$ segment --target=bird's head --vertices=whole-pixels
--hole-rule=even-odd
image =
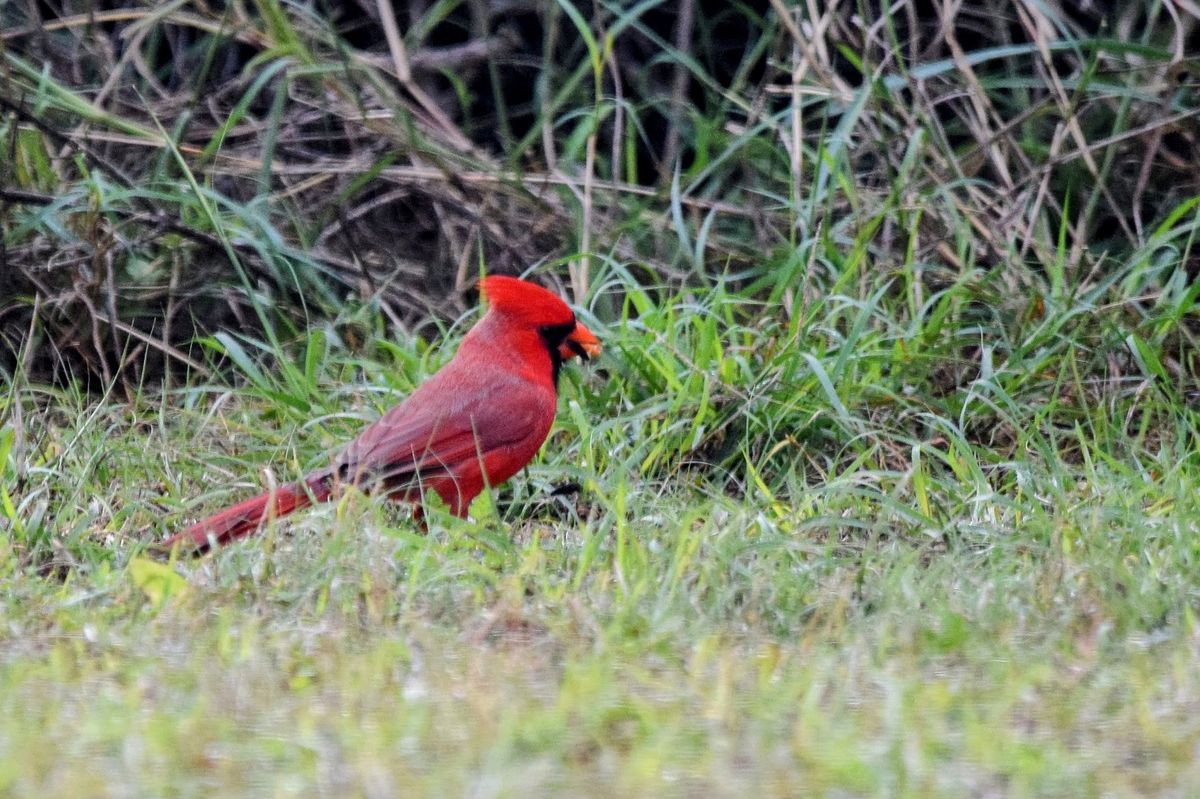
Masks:
[[[556,375],[560,364],[577,356],[584,360],[598,356],[602,350],[599,340],[585,325],[577,321],[571,308],[551,291],[528,281],[501,275],[491,275],[481,279],[481,291],[492,311],[525,328],[536,331],[549,349]]]

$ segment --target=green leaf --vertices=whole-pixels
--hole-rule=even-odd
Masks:
[[[189,587],[187,581],[169,565],[147,558],[137,557],[129,562],[129,571],[134,583],[153,604],[160,605],[171,596],[182,597],[187,594]]]
[[[1131,334],[1127,337],[1126,342],[1144,374],[1149,377],[1167,381],[1169,376],[1157,354],[1145,340],[1135,334]]]

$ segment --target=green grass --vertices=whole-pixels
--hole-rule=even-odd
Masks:
[[[1196,562],[1199,557],[1195,413],[1170,401],[1170,388],[1140,377],[1096,397],[1071,365],[1089,359],[1081,345],[1112,321],[1078,314],[1060,372],[1037,377],[999,362],[964,395],[907,389],[930,375],[895,361],[902,302],[831,300],[787,328],[738,295],[717,289],[659,301],[642,294],[636,317],[601,325],[608,352],[594,368],[573,368],[564,380],[558,425],[541,459],[465,522],[438,516],[425,536],[387,502],[356,496],[276,525],[267,535],[201,560],[158,565],[139,550],[189,519],[253,491],[268,468],[279,481],[300,474],[440,363],[453,347],[377,341],[355,354],[319,336],[300,342],[273,368],[255,366],[252,343],[242,344],[250,374],[243,388],[184,387],[119,405],[17,383],[9,400],[25,406],[24,478],[10,449],[5,484],[12,511],[3,556],[0,682],[0,789],[17,794],[204,793],[714,795],[1120,795],[1179,792],[1197,779]],[[550,497],[549,490],[567,478],[585,487],[578,499]],[[228,354],[231,340],[210,343],[213,355]]]

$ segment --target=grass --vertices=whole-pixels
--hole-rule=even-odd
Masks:
[[[874,360],[894,358],[885,306],[831,301],[787,333],[755,320],[759,305],[717,289],[653,302],[645,295],[638,318],[601,327],[609,352],[593,369],[575,369],[565,378],[558,425],[542,459],[466,522],[441,517],[421,536],[403,513],[360,495],[278,525],[265,537],[200,560],[159,565],[138,553],[149,540],[258,486],[263,468],[284,480],[316,465],[375,411],[436,367],[452,348],[377,340],[357,353],[315,336],[295,347],[291,364],[258,371],[234,389],[188,385],[129,405],[19,384],[10,397],[26,406],[26,477],[17,480],[10,453],[6,484],[15,509],[3,558],[3,660],[0,664],[0,783],[8,793],[583,794],[1101,795],[1179,792],[1195,780],[1197,542],[1195,415],[1143,377],[1097,403],[1071,404],[1088,389],[1063,373],[1034,381],[999,364],[974,401],[890,389]],[[699,429],[722,430],[727,443],[694,448]],[[584,486],[578,499],[548,494],[564,478]],[[987,431],[964,432],[964,420],[992,409]],[[1096,320],[1077,313],[1076,348]],[[857,357],[841,359],[848,338]]]
[[[0,795],[1186,796],[1197,782],[1199,483],[1194,239],[1200,210],[1192,188],[1194,89],[1163,6],[1131,3],[1108,20],[1031,3],[928,20],[905,2],[875,14],[830,4],[811,19],[781,3],[694,7],[692,38],[675,39],[656,4],[558,4],[493,20],[489,4],[408,4],[399,50],[367,20],[274,0],[218,14],[198,5],[115,9],[31,24],[44,5],[4,6],[0,98],[0,290]],[[539,460],[459,521],[435,512],[427,535],[382,500],[353,495],[274,525],[264,536],[199,560],[157,562],[144,547],[205,513],[314,468],[444,362],[476,315],[465,286],[476,272],[530,270],[559,287],[607,347],[600,362],[564,372],[557,425]]]

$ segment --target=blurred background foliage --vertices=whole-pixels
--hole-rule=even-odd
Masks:
[[[13,0],[0,7],[0,226],[0,371],[42,379],[131,388],[170,369],[202,369],[198,337],[230,329],[286,343],[316,325],[351,350],[375,334],[402,335],[471,307],[470,287],[479,271],[519,273],[533,266],[609,318],[633,312],[627,293],[724,287],[744,300],[738,322],[784,324],[831,296],[895,298],[896,319],[920,323],[925,342],[986,327],[1018,350],[1057,316],[1108,315],[1089,335],[1117,337],[1087,370],[1111,378],[1137,366],[1137,349],[1123,345],[1131,324],[1167,373],[1190,382],[1197,369],[1193,344],[1197,163],[1195,8],[1189,3],[948,3],[498,0],[138,3]],[[937,378],[947,392],[1007,352],[984,353],[975,339],[952,346]]]

